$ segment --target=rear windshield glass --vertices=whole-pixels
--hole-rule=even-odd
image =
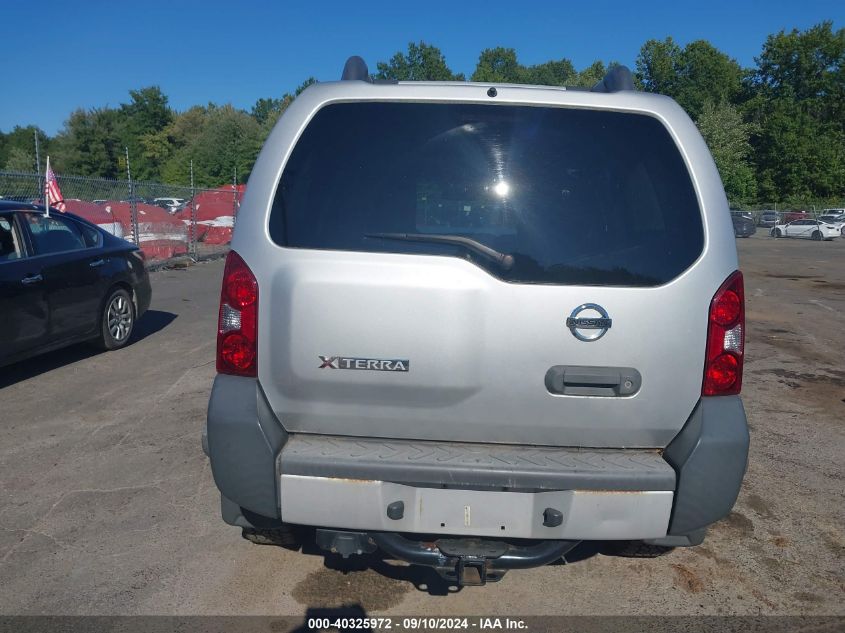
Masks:
[[[529,283],[640,286],[660,285],[676,277],[698,257],[704,247],[701,215],[688,171],[669,133],[657,119],[644,115],[565,108],[464,104],[380,103],[366,102],[329,105],[316,113],[293,150],[279,184],[269,223],[271,237],[278,245],[297,248],[435,255],[465,258],[505,281]]]

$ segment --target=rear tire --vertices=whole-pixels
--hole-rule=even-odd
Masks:
[[[630,541],[610,541],[604,553],[614,556],[632,558],[656,558],[671,552],[674,548],[669,546],[653,545],[637,540]]]
[[[776,238],[780,238],[782,237],[782,233],[780,229],[773,229],[771,233],[772,236]]]
[[[115,350],[124,347],[128,342],[134,329],[135,317],[135,307],[129,292],[122,288],[117,288],[112,291],[107,298],[101,313],[99,345],[103,350]]]
[[[260,545],[271,545],[280,546],[288,548],[299,546],[301,540],[295,529],[289,526],[284,526],[277,528],[242,528],[242,537],[252,543]]]
[[[822,235],[820,231],[814,231],[812,235],[812,240],[817,241],[821,241],[822,239]]]

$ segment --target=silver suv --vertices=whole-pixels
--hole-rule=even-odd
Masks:
[[[634,552],[700,544],[707,527],[731,511],[745,473],[749,438],[740,392],[743,365],[744,299],[728,205],[716,167],[694,124],[673,99],[634,91],[629,70],[618,66],[593,90],[445,82],[372,83],[361,58],[350,58],[340,82],[313,84],[295,100],[272,131],[252,171],[224,272],[219,321],[217,367],[203,440],[222,499],[222,517],[255,542],[288,543],[298,526],[315,526],[318,546],[345,556],[381,550],[391,557],[434,567],[449,580],[466,585],[498,580],[507,569],[540,565],[559,559],[581,540],[613,541]]]

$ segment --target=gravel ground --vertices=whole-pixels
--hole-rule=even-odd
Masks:
[[[509,573],[500,583],[453,592],[430,572],[372,558],[355,565],[324,557],[309,546],[302,552],[250,544],[220,520],[217,494],[199,440],[214,367],[214,331],[222,261],[153,274],[154,301],[131,346],[118,352],[100,355],[81,345],[0,370],[0,614],[300,614],[344,606],[362,614],[718,614],[845,615],[845,487],[842,482],[845,442],[845,240],[821,243],[772,239],[759,235],[737,242],[747,285],[748,327],[744,399],[753,436],[749,469],[735,512],[712,529],[704,545],[645,560],[613,557],[592,546],[580,546],[565,564]]]

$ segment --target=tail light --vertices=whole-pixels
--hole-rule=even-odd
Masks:
[[[734,395],[740,393],[742,381],[744,350],[745,316],[743,277],[741,271],[734,271],[722,285],[714,296],[710,304],[705,364],[702,391],[702,396]]]
[[[257,333],[258,287],[256,278],[241,257],[234,251],[230,251],[227,257],[223,277],[218,323],[216,368],[219,373],[252,377],[257,376]]]

